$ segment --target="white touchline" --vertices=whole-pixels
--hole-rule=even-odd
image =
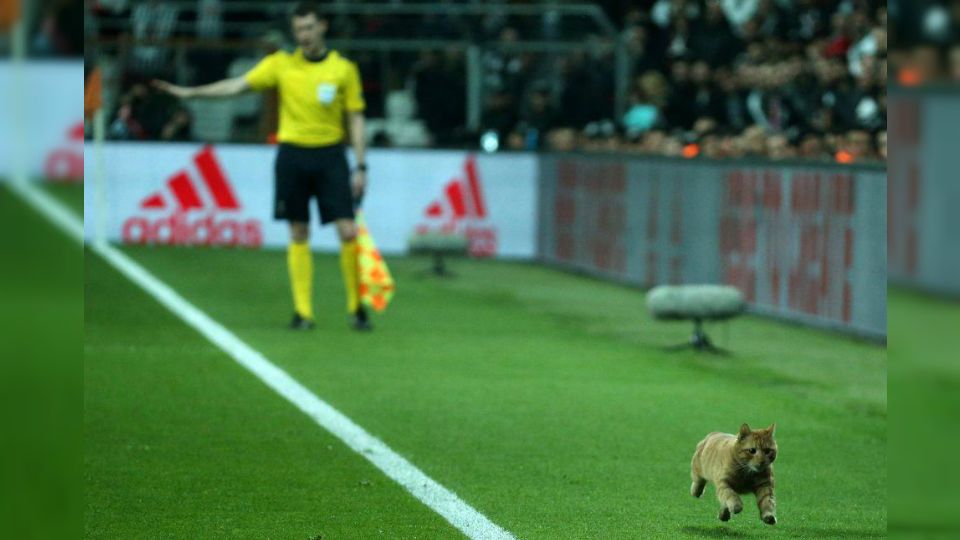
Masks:
[[[201,334],[275,391],[363,457],[470,538],[477,539],[513,539],[513,535],[491,521],[452,492],[437,482],[332,406],[321,399],[234,334],[181,296],[174,290],[130,258],[105,242],[97,242],[88,247],[182,320]],[[7,186],[76,241],[83,242],[83,223],[70,211],[43,190],[29,183],[15,182]]]

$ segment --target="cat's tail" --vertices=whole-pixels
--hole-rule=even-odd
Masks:
[[[694,454],[691,460],[691,478],[692,482],[691,487],[691,495],[698,498],[703,494],[706,484],[706,480],[703,476],[703,472],[700,461],[704,446],[705,446],[707,440],[706,438],[698,443]]]
[[[691,485],[691,495],[694,497],[699,498],[704,492],[707,481],[702,478],[694,478]]]

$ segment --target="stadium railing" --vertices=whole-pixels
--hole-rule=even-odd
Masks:
[[[955,231],[960,230],[960,215],[954,205],[960,198],[960,185],[957,181],[957,171],[960,164],[956,150],[956,128],[960,123],[960,87],[944,85],[918,88],[891,87],[889,101],[889,126],[893,142],[889,162],[889,274],[891,283],[927,291],[935,294],[960,298],[960,250],[943,248],[956,245]]]
[[[510,4],[482,6],[431,3],[419,4],[369,4],[337,3],[329,6],[333,26],[328,44],[356,58],[366,79],[370,78],[374,92],[368,98],[373,118],[386,118],[390,92],[404,92],[410,97],[411,69],[422,51],[456,51],[464,57],[462,76],[465,83],[464,110],[466,130],[475,133],[480,129],[485,104],[496,89],[485,83],[488,74],[483,60],[490,54],[513,55],[537,55],[538,70],[547,65],[554,66],[565,55],[576,53],[610,55],[612,62],[614,84],[613,111],[618,118],[625,109],[632,68],[625,46],[612,23],[598,6],[590,4],[562,4],[547,6]],[[192,64],[195,53],[216,52],[247,60],[261,57],[272,49],[289,45],[286,15],[294,2],[232,2],[223,4],[222,34],[229,37],[214,39],[196,37],[195,2],[166,2],[183,12],[167,39],[133,38],[129,19],[94,17],[95,34],[88,35],[87,48],[104,66],[104,100],[107,111],[116,108],[122,80],[133,64],[131,55],[135,48],[149,46],[167,48],[167,76],[181,83],[194,83],[199,75]],[[539,27],[538,20],[555,13],[559,25],[574,19],[590,39],[575,34],[546,40],[536,32],[515,41],[500,41],[489,36],[485,39],[465,34],[455,39],[425,39],[415,36],[357,36],[345,38],[336,31],[338,17],[447,15],[462,16],[472,23],[492,13],[504,17],[535,22],[529,27]],[[254,134],[240,132],[236,135],[217,130],[200,134],[202,140],[252,142],[266,138],[264,125],[269,124],[269,117]],[[219,119],[232,114],[231,105],[203,105],[199,108],[221,109]],[[253,20],[231,21],[231,17],[238,14],[249,16],[252,10],[264,15]]]
[[[667,158],[565,153],[543,155],[540,161],[538,237],[538,257],[546,264],[646,288],[661,284],[723,283],[737,286],[743,292],[753,312],[882,341],[886,335],[886,172],[883,166],[753,160],[686,160]]]

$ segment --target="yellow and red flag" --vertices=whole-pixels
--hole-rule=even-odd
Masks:
[[[358,211],[356,218],[358,229],[357,241],[358,249],[358,262],[360,299],[363,304],[378,312],[384,311],[394,295],[395,283],[385,262],[374,242],[367,227],[363,213]]]
[[[7,30],[13,26],[20,18],[20,0],[0,0],[0,30]]]
[[[102,75],[99,67],[95,66],[91,66],[91,69],[85,76],[84,107],[84,118],[91,118],[97,110],[102,107]]]

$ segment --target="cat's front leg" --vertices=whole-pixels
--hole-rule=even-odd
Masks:
[[[740,513],[743,509],[743,504],[741,499],[737,493],[725,482],[718,482],[716,493],[722,507],[718,517],[722,521],[729,521],[731,513],[736,514]]]
[[[766,483],[759,486],[755,489],[755,493],[760,514],[761,520],[765,523],[772,525],[776,524],[777,520],[775,515],[776,511],[776,505],[774,487],[772,483]]]

